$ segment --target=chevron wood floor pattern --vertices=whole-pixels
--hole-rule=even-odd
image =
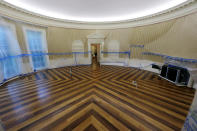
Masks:
[[[153,130],[161,130],[168,131],[181,129],[183,125],[194,95],[194,90],[184,87],[178,87],[160,78],[155,74],[147,71],[124,67],[112,66],[90,67],[92,66],[77,66],[72,68],[72,77],[69,72],[71,67],[60,68],[42,71],[10,82],[0,87],[0,118],[5,130],[41,130],[45,131],[72,130],[79,131],[83,130],[88,131],[106,130],[110,131],[119,130],[125,131],[130,130],[140,130],[144,131]],[[132,86],[132,80],[136,80],[139,87]]]

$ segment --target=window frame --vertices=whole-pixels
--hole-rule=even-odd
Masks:
[[[31,54],[30,50],[27,36],[26,31],[29,30],[39,32],[41,32],[42,36],[42,42],[43,42],[42,46],[44,50],[45,53],[48,53],[48,46],[46,37],[46,33],[45,29],[42,29],[34,27],[27,26],[23,26],[23,33],[25,40],[26,49],[28,54]],[[50,64],[49,60],[49,56],[47,55],[45,55],[46,61],[46,65],[45,67],[36,69],[37,70],[41,70],[49,68],[49,64]],[[33,61],[31,56],[30,55],[29,59],[32,71],[34,71]]]

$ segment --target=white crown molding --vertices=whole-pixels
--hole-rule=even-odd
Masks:
[[[123,21],[119,22],[115,22],[97,23],[79,22],[63,20],[48,17],[33,13],[22,9],[7,3],[1,0],[0,1],[0,15],[4,17],[6,17],[13,20],[41,26],[50,27],[48,26],[61,27],[67,28],[86,29],[110,29],[125,28],[141,26],[153,24],[181,17],[188,15],[192,13],[197,12],[197,1],[195,0],[188,1],[188,2],[178,6],[170,9],[166,11],[149,16],[132,20]]]
[[[104,39],[105,37],[105,35],[100,33],[93,33],[89,35],[86,37],[89,39]]]

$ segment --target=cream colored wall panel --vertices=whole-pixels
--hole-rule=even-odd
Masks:
[[[22,27],[27,25],[36,28],[40,28],[45,29],[47,34],[48,52],[58,53],[63,52],[72,52],[72,42],[75,40],[81,40],[84,44],[84,50],[88,52],[88,40],[87,36],[94,33],[102,33],[105,37],[104,42],[104,46],[103,51],[108,51],[108,43],[112,40],[116,40],[120,42],[120,47],[119,51],[129,51],[129,46],[132,44],[139,44],[145,45],[144,51],[148,51],[173,56],[180,57],[197,59],[197,43],[196,45],[197,39],[197,31],[195,27],[197,27],[197,13],[196,13],[180,18],[160,23],[156,24],[138,27],[127,28],[121,29],[104,29],[100,30],[92,29],[91,30],[87,29],[76,29],[66,28],[52,27],[54,26],[48,27],[42,27],[34,25],[27,24],[6,19],[7,22],[15,23],[16,27],[17,36],[23,53],[26,53],[26,49],[23,32],[22,31]],[[155,60],[159,60],[159,58],[146,56],[145,58]]]

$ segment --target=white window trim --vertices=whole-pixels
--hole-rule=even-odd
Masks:
[[[48,53],[48,46],[46,38],[46,31],[43,29],[41,29],[33,27],[23,26],[23,32],[25,39],[26,48],[29,55],[31,53],[30,50],[29,46],[26,32],[27,30],[38,31],[42,33],[43,37],[42,36],[43,45],[42,45],[44,49],[44,52],[47,53]],[[40,70],[45,69],[50,67],[49,62],[50,64],[49,60],[49,56],[47,55],[45,56],[46,60],[46,67],[37,69],[38,70]],[[32,58],[31,56],[29,59],[30,60],[30,64],[33,72],[33,70],[34,70]]]

